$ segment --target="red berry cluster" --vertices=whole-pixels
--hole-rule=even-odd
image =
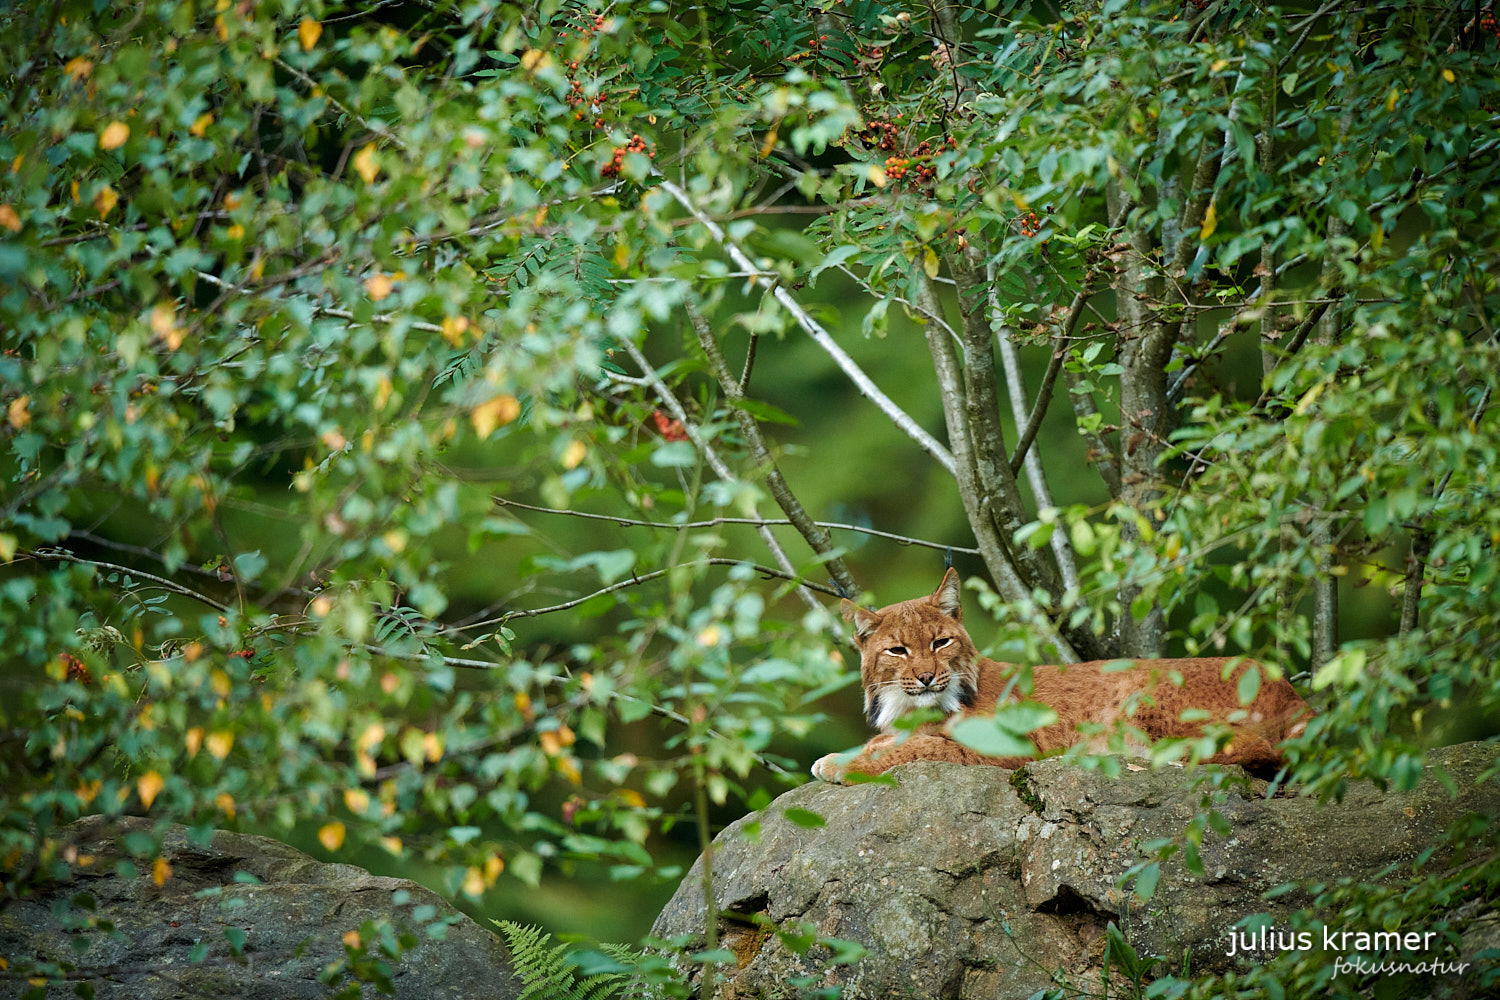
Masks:
[[[638,134],[634,134],[626,145],[622,147],[615,147],[610,161],[601,166],[600,171],[601,177],[615,177],[620,175],[625,156],[629,153],[643,153],[654,159],[655,150],[648,150],[645,140]]]
[[[1029,211],[1019,217],[1018,228],[1022,235],[1028,238],[1035,237],[1039,232],[1041,225],[1041,221],[1035,212]]]
[[[1195,8],[1200,11],[1205,10],[1208,4],[1208,0],[1186,0],[1186,3],[1190,3]]]
[[[1489,33],[1500,40],[1500,23],[1497,23],[1496,17],[1492,10],[1488,10],[1481,15],[1479,22],[1479,26],[1480,30]]]

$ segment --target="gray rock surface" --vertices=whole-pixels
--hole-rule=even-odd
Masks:
[[[30,898],[9,901],[0,911],[0,956],[32,956],[74,963],[101,1000],[220,997],[250,1000],[297,1000],[329,997],[337,988],[319,981],[319,974],[331,963],[345,958],[343,935],[371,919],[415,934],[419,941],[391,970],[396,997],[411,1000],[510,1000],[521,992],[502,942],[434,893],[409,880],[374,876],[353,865],[321,863],[275,839],[219,831],[206,847],[193,844],[181,826],[169,830],[163,855],[171,866],[171,876],[157,887],[148,860],[134,879],[119,878],[114,871],[122,837],[150,826],[143,818],[109,821],[96,817],[79,822],[67,832],[79,855],[94,858],[86,868],[74,864],[75,877]],[[226,934],[230,927],[245,931],[243,964],[232,957]],[[77,929],[89,919],[113,922],[114,932]],[[74,996],[72,982],[48,989],[49,997]],[[207,957],[196,963],[189,958],[200,941],[207,945]],[[93,911],[72,902],[82,894],[93,898]],[[88,949],[75,951],[72,941],[87,933]],[[430,936],[426,928],[442,924],[442,941]],[[236,873],[248,873],[259,882],[236,881]]]
[[[1123,873],[1147,856],[1141,846],[1155,838],[1179,837],[1208,789],[1179,768],[1154,771],[1131,764],[1115,779],[1055,759],[1036,762],[1019,771],[925,762],[891,770],[895,786],[807,784],[779,797],[766,811],[731,824],[716,840],[712,878],[717,907],[744,919],[719,919],[720,942],[737,956],[722,998],[795,995],[786,985],[797,976],[844,986],[844,998],[1024,998],[1067,982],[1097,994],[1106,925],[1113,920],[1141,954],[1165,955],[1176,970],[1189,958],[1193,973],[1229,969],[1228,932],[1238,919],[1259,912],[1284,913],[1308,903],[1300,889],[1267,902],[1261,894],[1283,883],[1375,878],[1392,863],[1410,862],[1464,814],[1500,815],[1500,784],[1476,780],[1496,760],[1496,746],[1472,743],[1432,751],[1421,786],[1407,794],[1384,793],[1367,783],[1352,783],[1342,802],[1322,804],[1295,796],[1264,797],[1266,784],[1241,778],[1216,807],[1231,827],[1227,837],[1209,831],[1201,844],[1204,877],[1193,877],[1178,857],[1165,863],[1154,896],[1144,905],[1116,884]],[[707,912],[700,859],[655,923],[654,934],[701,936]],[[821,936],[857,941],[869,951],[859,963],[824,968],[829,951],[819,945],[799,957],[772,931],[801,921]],[[1430,958],[1469,961],[1487,945],[1481,920],[1457,952],[1441,945]],[[1480,977],[1471,975],[1434,985],[1439,994],[1463,997]],[[788,808],[817,812],[827,825],[808,829],[784,818]],[[1431,774],[1434,766],[1445,768],[1458,789],[1454,799]]]

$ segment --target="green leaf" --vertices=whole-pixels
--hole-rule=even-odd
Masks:
[[[1249,705],[1255,698],[1260,690],[1261,682],[1260,666],[1251,662],[1243,671],[1237,685],[1237,694],[1240,705]]]
[[[984,755],[994,757],[1034,757],[1037,752],[1035,745],[1030,741],[1018,735],[994,718],[986,717],[970,717],[962,720],[952,726],[951,735],[958,742]]]
[[[826,825],[826,819],[821,815],[813,811],[792,807],[785,810],[784,816],[793,823],[801,827],[812,829],[820,828]]]

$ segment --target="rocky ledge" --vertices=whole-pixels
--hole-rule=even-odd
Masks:
[[[1352,783],[1341,803],[1322,803],[1292,794],[1265,798],[1266,785],[1239,775],[1216,808],[1230,828],[1227,837],[1210,831],[1201,842],[1202,877],[1192,876],[1178,857],[1163,864],[1157,889],[1145,905],[1118,882],[1154,838],[1179,838],[1206,792],[1191,772],[1173,768],[1153,771],[1130,762],[1116,779],[1053,758],[1015,771],[927,762],[893,769],[894,784],[804,785],[724,830],[715,841],[712,870],[720,943],[737,957],[719,998],[782,996],[797,976],[844,988],[843,998],[1023,998],[1068,983],[1097,992],[1107,924],[1115,921],[1139,953],[1167,956],[1170,969],[1189,962],[1194,973],[1230,968],[1229,931],[1243,916],[1283,913],[1307,904],[1308,895],[1297,890],[1266,901],[1261,894],[1282,884],[1377,879],[1393,864],[1410,863],[1465,814],[1500,815],[1500,783],[1479,777],[1496,763],[1497,747],[1475,742],[1432,751],[1420,786],[1408,793],[1383,792],[1368,783]],[[706,916],[701,858],[654,924],[657,936],[702,935]],[[820,936],[857,941],[868,953],[854,964],[826,966],[827,948],[796,954],[775,931],[801,923]],[[1500,931],[1493,919],[1472,922],[1459,947],[1446,946],[1432,958],[1492,965]],[[1484,970],[1471,965],[1467,974],[1432,983],[1432,996],[1477,996]],[[1452,778],[1453,796],[1433,774],[1439,767]]]

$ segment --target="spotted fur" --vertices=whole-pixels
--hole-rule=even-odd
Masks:
[[[1002,696],[1019,701],[1012,684],[1017,666],[980,658],[962,623],[960,580],[951,568],[934,594],[871,611],[843,601],[843,617],[852,623],[860,651],[865,713],[871,727],[880,731],[852,760],[828,754],[813,766],[815,776],[837,782],[850,770],[875,775],[903,762],[925,759],[1018,768],[1027,758],[989,758],[949,738],[949,726],[962,717],[992,713]],[[1276,744],[1301,734],[1313,711],[1284,678],[1270,679],[1261,666],[1241,657],[1139,660],[1123,670],[1117,660],[1033,667],[1033,699],[1055,709],[1058,721],[1031,734],[1040,755],[1061,751],[1080,741],[1080,726],[1113,729],[1124,722],[1138,751],[1155,738],[1200,736],[1205,722],[1228,724],[1233,733],[1231,742],[1207,761],[1256,767],[1277,766],[1283,758]],[[946,715],[946,721],[927,723],[903,739],[896,734],[894,722],[914,709],[934,708]],[[1248,705],[1239,704],[1238,678],[1252,666],[1263,671],[1259,691]],[[1091,739],[1091,749],[1106,750],[1107,734]]]

